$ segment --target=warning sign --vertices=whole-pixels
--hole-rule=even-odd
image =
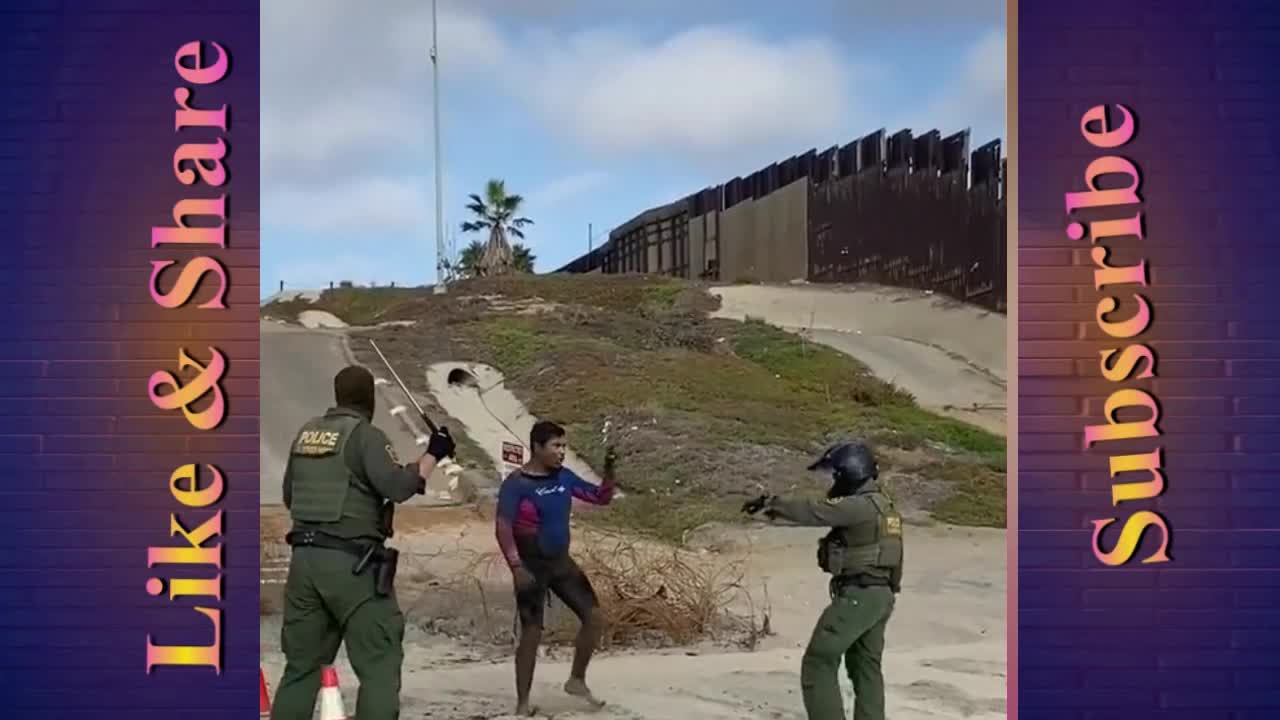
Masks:
[[[518,443],[502,442],[502,457],[504,462],[511,465],[520,466],[524,464],[524,447]]]

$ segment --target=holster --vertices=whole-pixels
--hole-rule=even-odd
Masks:
[[[381,595],[389,595],[392,590],[398,562],[398,551],[380,544],[356,542],[334,537],[316,531],[290,532],[286,537],[286,541],[292,546],[312,546],[343,551],[355,557],[351,572],[357,576],[364,574],[372,567],[375,574],[375,591]]]
[[[835,575],[840,573],[843,568],[845,552],[846,547],[841,537],[829,535],[820,539],[817,557],[819,566],[824,572]]]
[[[399,552],[393,548],[384,548],[381,551],[376,569],[375,590],[380,596],[388,596],[392,594],[394,589],[394,580],[397,573]]]

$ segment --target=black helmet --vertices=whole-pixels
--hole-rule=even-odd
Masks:
[[[873,453],[865,443],[857,441],[839,443],[831,447],[816,461],[807,468],[811,471],[820,469],[831,471],[835,482],[829,494],[834,497],[851,494],[865,483],[878,477],[878,467]]]

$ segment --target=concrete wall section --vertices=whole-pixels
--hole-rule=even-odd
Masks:
[[[806,278],[808,273],[808,206],[810,181],[806,176],[759,199],[746,199],[721,213],[720,260],[720,279],[733,282],[740,281],[781,282]]]

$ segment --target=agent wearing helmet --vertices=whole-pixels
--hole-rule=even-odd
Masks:
[[[772,521],[780,519],[801,525],[832,528],[819,542],[818,565],[832,576],[829,587],[831,601],[818,620],[802,660],[801,677],[803,699],[809,720],[842,720],[845,716],[837,674],[843,658],[856,695],[853,720],[884,720],[885,696],[881,664],[886,630],[901,584],[903,560],[902,519],[877,483],[878,469],[872,450],[859,441],[833,445],[808,470],[831,470],[834,481],[825,500],[763,496],[742,506],[748,514],[762,513]]]

